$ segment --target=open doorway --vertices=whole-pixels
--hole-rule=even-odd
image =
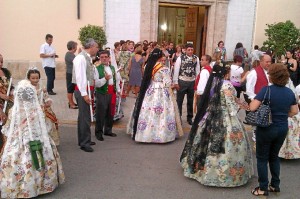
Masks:
[[[206,40],[207,25],[208,7],[204,6],[199,6],[178,4],[164,3],[159,3],[158,32],[158,37],[157,41],[161,44],[163,42],[161,41],[174,42],[175,45],[180,44],[193,43],[195,50],[195,54],[199,56],[205,54]]]

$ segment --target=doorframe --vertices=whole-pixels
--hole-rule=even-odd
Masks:
[[[142,3],[150,4],[151,8],[148,14],[143,8],[141,8],[143,15],[140,16],[147,17],[145,14],[148,15],[150,19],[150,23],[147,28],[147,23],[141,24],[141,31],[146,30],[150,30],[150,33],[145,35],[141,34],[141,40],[145,39],[149,39],[154,42],[158,37],[158,15],[159,3],[167,3],[188,5],[195,6],[207,6],[208,8],[207,33],[205,54],[212,54],[217,45],[218,41],[222,40],[224,41],[226,37],[226,29],[227,19],[228,5],[230,0],[141,0],[141,4]],[[144,9],[148,9],[149,7],[145,6]],[[145,36],[148,35],[148,38]]]

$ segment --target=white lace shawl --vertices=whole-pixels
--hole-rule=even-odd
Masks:
[[[37,97],[37,93],[35,87],[31,85],[30,80],[21,80],[18,84],[14,92],[14,105],[12,109],[10,116],[9,114],[10,119],[10,123],[3,128],[2,133],[8,138],[17,136],[26,139],[22,141],[28,142],[34,140],[48,141],[49,139],[46,127],[45,121],[45,117]]]

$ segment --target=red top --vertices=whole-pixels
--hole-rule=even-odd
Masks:
[[[268,80],[265,73],[263,68],[261,66],[257,66],[255,69],[255,70],[257,74],[257,80],[255,85],[254,92],[256,94],[258,94],[261,89],[266,86],[268,86]]]
[[[199,82],[200,78],[200,73],[199,73],[196,78],[194,86],[194,91],[198,90],[197,89],[197,86]],[[202,68],[208,70],[209,73],[211,73],[212,69],[210,66],[205,66]]]

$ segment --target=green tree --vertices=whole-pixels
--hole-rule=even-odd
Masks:
[[[101,49],[107,42],[107,41],[105,32],[102,27],[94,25],[92,25],[88,24],[88,25],[81,28],[80,27],[79,34],[79,38],[78,38],[81,42],[83,46],[85,42],[88,38],[93,38],[98,44],[100,47]]]
[[[300,42],[300,31],[294,24],[294,23],[289,20],[288,21],[271,24],[266,24],[268,28],[266,29],[265,30],[265,34],[268,38],[267,40],[263,42],[263,46],[262,49],[265,50],[271,50],[274,52],[275,56],[279,58],[280,56],[285,54],[286,50],[293,49],[298,46],[299,46]]]

